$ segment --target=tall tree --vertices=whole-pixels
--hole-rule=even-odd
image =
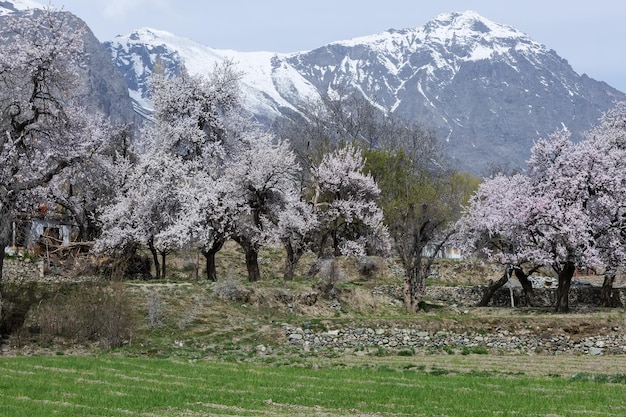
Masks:
[[[82,122],[84,126],[83,133],[84,137],[102,137],[100,146],[96,148],[78,164],[67,168],[62,174],[57,176],[48,186],[41,190],[41,199],[59,207],[71,218],[78,227],[79,233],[77,239],[83,242],[92,242],[100,235],[100,227],[98,217],[101,207],[111,203],[115,197],[117,180],[118,164],[120,159],[131,158],[130,147],[130,126],[121,127],[113,129],[109,126],[108,121],[97,115],[87,115]]]
[[[597,126],[585,133],[585,140],[581,143],[576,161],[579,173],[585,180],[585,184],[589,195],[586,208],[593,216],[596,229],[594,233],[605,270],[605,275],[600,304],[607,307],[613,305],[613,284],[618,268],[626,262],[626,103],[622,102],[618,104],[601,118]]]
[[[223,174],[225,162],[237,148],[237,128],[241,125],[238,110],[239,91],[238,86],[239,75],[230,62],[214,68],[209,77],[191,76],[183,70],[179,76],[167,80],[160,74],[156,74],[152,81],[154,108],[154,124],[144,129],[141,147],[145,150],[139,162],[130,172],[129,180],[117,202],[106,210],[103,216],[105,235],[98,248],[124,243],[132,237],[147,245],[152,252],[158,278],[165,275],[165,256],[171,250],[191,243],[198,244],[207,261],[207,273],[210,279],[215,279],[214,256],[228,236],[230,216],[225,199],[229,195],[220,179]],[[123,207],[128,207],[125,213]]]
[[[329,247],[332,256],[349,255],[363,256],[369,253],[387,253],[389,242],[388,232],[383,222],[383,213],[377,204],[380,190],[373,177],[365,171],[365,160],[360,149],[349,144],[325,155],[312,174],[312,202],[318,221],[318,239],[316,246],[318,256],[322,258]]]
[[[148,247],[152,255],[157,279],[166,278],[166,255],[180,246],[183,237],[178,231],[178,220],[186,215],[182,211],[183,206],[179,192],[189,187],[193,177],[192,172],[180,157],[156,148],[140,157],[139,162],[127,173],[128,177],[124,183],[114,203],[105,208],[101,216],[103,232],[96,246],[96,250],[106,250],[129,247],[134,242],[140,242]]]
[[[225,180],[232,184],[232,192],[231,197],[240,203],[234,223],[233,238],[244,248],[249,282],[257,281],[261,278],[258,263],[258,252],[261,246],[271,243],[279,243],[281,239],[279,223],[284,212],[292,210],[292,206],[299,202],[299,177],[300,167],[288,142],[284,141],[273,143],[273,138],[267,134],[259,131],[258,135],[248,131],[250,136],[244,147],[234,160],[226,169]]]
[[[472,179],[452,171],[448,172],[435,167],[424,166],[403,150],[389,150],[374,150],[367,153],[368,169],[381,188],[380,201],[395,253],[399,256],[405,271],[404,284],[404,302],[407,309],[414,312],[419,310],[423,295],[426,280],[436,257],[451,235],[453,230],[451,226],[460,213],[461,204],[465,201],[475,183]]]
[[[0,128],[2,132],[0,136],[0,248],[4,249],[9,244],[14,216],[20,210],[30,210],[33,206],[32,193],[35,189],[46,186],[67,168],[79,163],[99,146],[100,137],[83,135],[85,114],[72,98],[78,82],[77,70],[85,60],[82,33],[66,24],[64,14],[47,10],[30,20],[17,17],[5,17],[0,42]],[[2,273],[2,256],[0,256],[0,280]]]
[[[497,289],[506,284],[513,273],[517,276],[524,289],[528,305],[532,305],[532,285],[528,279],[542,265],[535,262],[529,252],[524,251],[524,247],[530,243],[521,238],[526,234],[525,225],[521,220],[533,200],[529,198],[530,184],[526,176],[518,174],[510,176],[499,174],[484,180],[470,199],[468,208],[461,219],[457,223],[454,241],[464,252],[486,257],[503,265],[504,272],[501,279],[490,284],[485,291],[479,305],[486,306]]]
[[[162,144],[169,152],[179,155],[193,172],[195,179],[192,186],[185,190],[181,202],[187,215],[180,218],[177,227],[185,238],[180,244],[196,244],[205,258],[207,278],[213,281],[217,279],[215,257],[232,232],[236,204],[231,197],[230,184],[224,178],[224,167],[232,161],[240,146],[240,132],[243,128],[245,116],[241,113],[239,82],[241,76],[232,62],[228,61],[215,67],[208,76],[191,76],[183,70],[179,76],[168,80],[159,75],[155,76],[152,83],[157,134],[164,137]]]

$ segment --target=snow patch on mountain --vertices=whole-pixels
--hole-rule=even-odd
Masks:
[[[288,108],[295,111],[294,102],[299,98],[314,96],[319,97],[315,88],[295,71],[284,64],[284,58],[288,55],[269,52],[243,52],[215,49],[168,32],[150,28],[143,28],[123,36],[118,36],[112,41],[106,43],[111,51],[113,60],[122,66],[132,66],[130,75],[141,79],[141,83],[130,82],[131,95],[138,105],[147,108],[151,108],[147,81],[159,59],[163,65],[166,56],[173,73],[177,72],[173,67],[183,68],[192,75],[200,75],[209,73],[222,62],[231,61],[242,74],[241,86],[246,108],[254,114],[262,114],[267,117],[274,118],[282,114],[280,109]],[[146,52],[142,55],[139,50]]]
[[[19,11],[23,11],[37,9],[43,9],[47,7],[47,6],[43,4],[36,1],[30,0],[11,0],[9,1],[0,1],[0,16],[8,15]]]

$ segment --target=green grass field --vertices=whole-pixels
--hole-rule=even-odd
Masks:
[[[183,416],[506,416],[626,416],[626,386],[623,375],[530,376],[519,372],[460,371],[420,365],[411,358],[391,364],[366,364],[343,366],[274,366],[251,363],[124,358],[114,356],[82,357],[24,357],[0,358],[0,416],[14,417],[59,416],[144,416],[148,417]]]

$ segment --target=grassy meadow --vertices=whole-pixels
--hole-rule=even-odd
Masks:
[[[367,363],[347,365],[336,362],[331,366],[318,366],[311,362],[303,366],[275,366],[267,364],[214,361],[187,361],[167,359],[122,358],[114,356],[82,357],[51,356],[0,358],[0,415],[15,417],[51,416],[146,416],[155,417],[178,416],[490,416],[626,416],[626,376],[582,374],[563,376],[471,370],[457,370],[422,364],[412,358],[390,363]]]

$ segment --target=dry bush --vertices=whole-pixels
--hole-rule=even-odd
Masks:
[[[119,347],[131,338],[135,327],[132,315],[131,300],[127,297],[122,283],[115,283],[107,286],[95,285],[83,283],[72,288],[41,304],[37,315],[41,341],[48,344],[58,337],[82,343],[96,340],[104,350]]]
[[[163,312],[165,308],[165,305],[160,295],[156,292],[151,292],[146,295],[147,315],[148,326],[153,329],[159,327],[163,324],[162,320],[163,316]]]
[[[364,277],[368,279],[379,277],[382,273],[385,266],[383,258],[375,256],[365,256],[356,258],[356,266],[359,273]]]
[[[103,256],[98,258],[97,263],[97,268],[101,275],[112,280],[136,279],[147,280],[152,278],[151,271],[151,261],[148,256],[139,254],[135,251],[127,251],[118,253],[114,256]]]
[[[246,303],[249,301],[253,291],[234,279],[230,277],[222,281],[216,282],[213,288],[214,293],[221,301],[232,301]]]

